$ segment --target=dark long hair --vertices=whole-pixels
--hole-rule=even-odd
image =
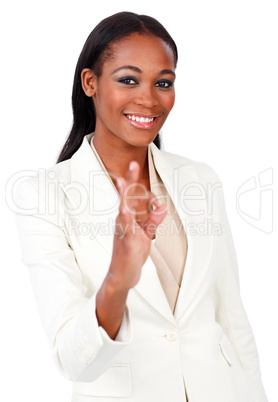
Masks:
[[[154,18],[129,12],[120,12],[109,17],[103,20],[96,26],[87,39],[78,60],[75,72],[72,95],[73,125],[65,144],[58,158],[57,163],[69,159],[75,153],[82,143],[84,136],[94,131],[96,122],[96,117],[93,100],[84,93],[81,81],[81,73],[84,68],[90,68],[98,78],[101,74],[103,64],[111,52],[111,45],[120,40],[134,33],[138,33],[144,35],[153,35],[160,38],[169,45],[173,52],[175,63],[177,63],[178,55],[176,44],[165,28]],[[153,142],[160,148],[161,144],[159,134],[158,133]]]

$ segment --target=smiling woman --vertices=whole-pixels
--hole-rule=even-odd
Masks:
[[[156,87],[168,87],[167,82],[171,85],[175,76],[174,72],[178,58],[178,53],[176,45],[173,39],[161,24],[153,18],[148,16],[139,16],[133,13],[126,12],[116,14],[104,20],[98,25],[95,28],[89,36],[80,55],[76,68],[73,89],[72,100],[74,120],[72,129],[67,141],[60,154],[58,162],[68,159],[79,147],[85,135],[95,131],[96,121],[95,104],[91,102],[92,97],[89,93],[85,94],[84,89],[83,74],[88,74],[88,70],[92,70],[95,80],[102,76],[106,67],[106,62],[110,63],[118,53],[114,50],[121,50],[122,56],[129,54],[130,61],[136,61],[140,60],[138,65],[127,62],[118,65],[114,64],[114,69],[110,69],[109,73],[118,77],[120,83],[128,85],[138,85],[137,81],[143,72],[139,67],[143,62],[145,66],[155,50],[155,47],[149,46],[146,40],[144,42],[145,49],[132,48],[125,49],[124,44],[132,35],[134,42],[139,39],[148,38],[158,43],[160,48],[164,48],[164,57],[168,57],[167,64],[171,64],[170,72],[164,65],[160,71],[161,75],[158,82],[156,83]],[[158,132],[153,142],[159,147],[160,145],[160,140]],[[128,75],[122,75],[122,70],[124,67]],[[153,68],[152,63],[149,63],[148,69]],[[151,71],[157,75],[158,71]],[[137,79],[133,76],[137,73]]]
[[[77,63],[72,96],[74,122],[69,136],[54,167],[22,182],[18,187],[16,203],[19,207],[17,221],[25,263],[29,266],[42,320],[50,341],[54,360],[62,374],[73,382],[73,402],[115,401],[115,399],[133,402],[202,402],[267,402],[261,379],[257,351],[253,335],[240,298],[236,257],[226,213],[222,186],[216,174],[209,166],[160,150],[159,132],[174,105],[175,97],[175,70],[178,57],[175,43],[163,26],[151,17],[124,12],[107,18],[92,31],[85,44]]]
[[[165,121],[174,104],[175,94],[174,88],[175,68],[175,61],[172,49],[161,39],[155,36],[135,33],[110,46],[110,58],[103,64],[101,76],[97,77],[92,69],[84,68],[81,74],[83,90],[87,96],[92,98],[96,113],[96,122],[94,138],[94,145],[106,165],[106,161],[111,166],[119,166],[119,161],[111,161],[111,156],[109,156],[109,162],[105,160],[105,155],[112,155],[114,148],[120,149],[124,148],[125,165],[117,173],[122,177],[127,169],[130,158],[128,154],[133,153],[136,146],[136,154],[142,153],[142,158],[146,158],[146,146],[154,140]],[[148,169],[147,165],[142,173],[146,176]],[[141,58],[147,53],[148,57]]]

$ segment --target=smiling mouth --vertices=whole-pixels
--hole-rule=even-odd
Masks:
[[[126,115],[126,117],[130,120],[135,121],[139,123],[149,123],[153,122],[156,118],[157,117],[141,117],[133,115]]]

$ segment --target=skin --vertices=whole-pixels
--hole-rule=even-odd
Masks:
[[[84,69],[81,76],[83,89],[88,97],[93,97],[96,113],[96,125],[94,139],[94,145],[120,194],[120,202],[119,213],[116,219],[116,226],[125,228],[125,234],[115,232],[112,257],[107,275],[96,296],[96,312],[99,324],[106,330],[111,339],[115,339],[122,321],[128,293],[139,281],[142,268],[150,252],[151,242],[157,227],[164,219],[168,211],[166,204],[160,205],[150,189],[147,153],[148,147],[163,125],[174,104],[175,96],[174,86],[175,74],[174,56],[170,47],[158,37],[133,34],[113,45],[113,56],[104,63],[101,76],[97,78],[92,70]],[[151,122],[143,123],[128,119],[128,115],[155,119]]]

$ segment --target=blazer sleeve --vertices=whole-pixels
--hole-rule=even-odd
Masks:
[[[131,327],[128,310],[126,309],[120,330],[115,341],[111,339],[103,328],[98,325],[96,314],[96,293],[91,298],[87,298],[87,290],[68,238],[58,214],[59,207],[53,204],[54,200],[45,200],[38,190],[38,178],[29,178],[21,183],[17,188],[15,200],[20,209],[16,216],[16,221],[22,249],[22,262],[28,266],[42,322],[50,342],[53,357],[56,364],[65,377],[73,381],[91,382],[103,373],[109,366],[115,357],[132,339]]]
[[[216,219],[221,225],[221,235],[216,237],[216,251],[215,256],[219,274],[214,291],[216,320],[220,323],[231,343],[241,365],[248,377],[253,388],[255,399],[259,402],[267,402],[267,398],[262,384],[261,377],[258,353],[253,333],[244,307],[241,299],[240,290],[238,266],[236,255],[230,227],[227,216],[222,185],[219,189],[218,199],[214,201]],[[217,176],[216,182],[221,182]]]

